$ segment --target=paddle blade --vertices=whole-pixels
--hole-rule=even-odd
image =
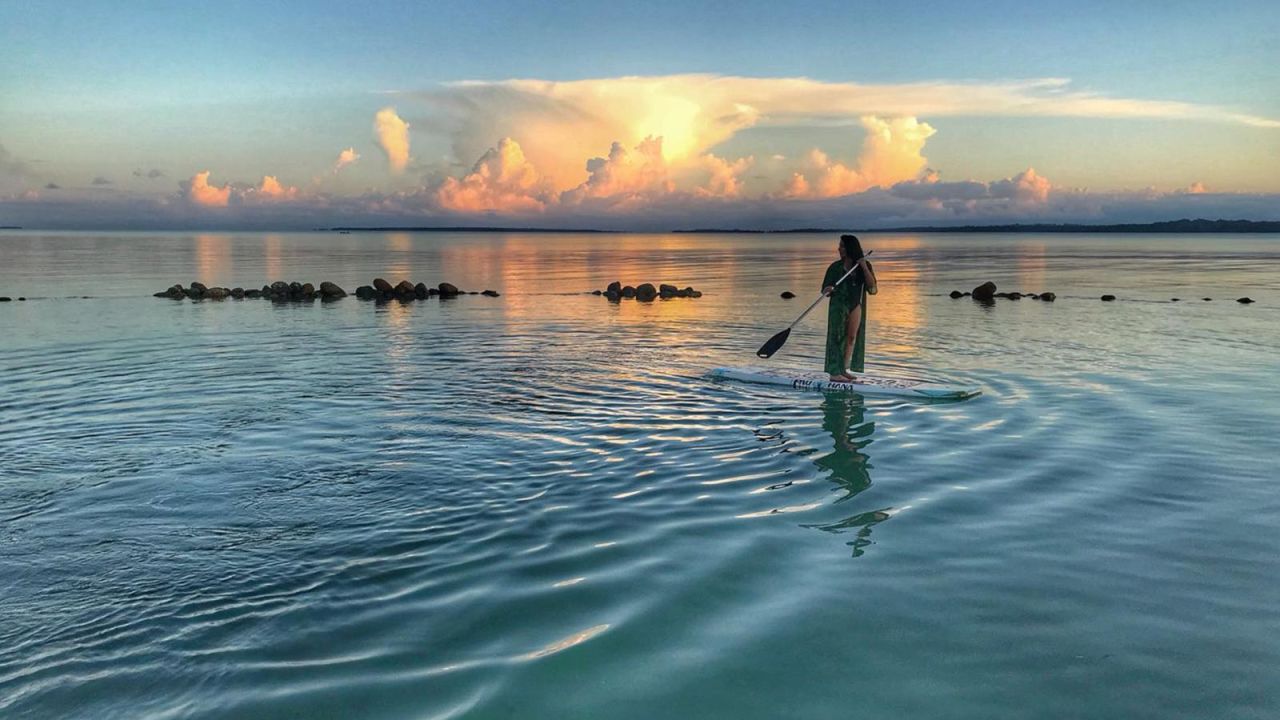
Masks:
[[[769,358],[779,350],[785,343],[792,329],[788,328],[776,334],[762,345],[756,353],[758,357],[765,358]]]

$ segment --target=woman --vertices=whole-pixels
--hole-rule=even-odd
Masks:
[[[878,289],[874,272],[864,253],[856,236],[847,234],[841,236],[838,248],[840,259],[830,265],[823,280],[823,293],[830,297],[829,307],[825,367],[831,381],[848,382],[854,380],[850,373],[864,371],[865,350],[866,296],[876,294]],[[839,279],[856,266],[855,271],[841,283]]]

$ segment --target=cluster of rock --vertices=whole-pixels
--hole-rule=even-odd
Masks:
[[[976,301],[987,303],[994,302],[994,298],[1004,298],[1014,300],[1018,300],[1025,297],[1053,303],[1057,296],[1053,292],[1031,293],[1009,292],[997,292],[995,283],[988,281],[968,292],[954,290],[948,295],[954,299],[971,296]],[[1111,302],[1118,299],[1114,294],[1103,294],[1099,299],[1104,302]],[[1247,296],[1236,299],[1239,304],[1250,304],[1256,302]],[[1179,302],[1180,298],[1171,298],[1170,302]],[[1205,296],[1202,300],[1207,302],[1213,299]]]
[[[997,298],[1001,298],[1013,300],[1018,300],[1025,298],[1047,302],[1052,302],[1056,300],[1056,294],[1048,291],[1038,293],[1030,292],[1026,293],[1018,292],[997,292],[996,283],[988,281],[976,287],[970,292],[952,291],[949,296],[954,299],[965,297],[972,297],[975,301],[988,303],[993,302]]]
[[[633,299],[643,302],[650,302],[660,298],[664,299],[679,298],[698,298],[702,296],[702,292],[690,287],[680,289],[673,285],[667,284],[660,284],[656,287],[650,283],[644,283],[637,286],[623,286],[620,281],[613,281],[604,291],[594,290],[592,294],[604,297],[613,302],[617,302],[624,298]]]
[[[405,279],[394,285],[382,278],[375,278],[372,285],[357,287],[356,296],[362,299],[384,301],[394,300],[407,301],[437,297],[444,299],[452,298],[464,294],[480,294],[491,297],[499,297],[499,293],[491,290],[464,292],[451,283],[443,282],[434,287],[429,287],[421,282],[415,284]]]
[[[12,301],[12,298],[7,296],[0,296],[0,302],[8,302]],[[17,301],[26,301],[26,297],[19,297]]]
[[[187,287],[176,284],[163,291],[154,293],[154,296],[173,299],[214,300],[256,298],[264,298],[276,301],[294,301],[335,300],[348,295],[342,288],[331,282],[321,282],[318,288],[311,283],[307,283],[276,281],[259,289],[253,288],[247,289],[241,288],[209,287],[199,282],[193,282]]]

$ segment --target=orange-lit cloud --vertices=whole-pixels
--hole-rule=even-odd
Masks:
[[[409,124],[400,118],[392,106],[379,110],[375,115],[373,127],[376,141],[386,154],[392,172],[398,174],[403,172],[409,160],[410,152]]]
[[[754,157],[740,158],[732,162],[709,153],[701,158],[703,166],[709,174],[705,186],[695,188],[695,193],[704,197],[735,198],[741,196],[743,189],[742,175],[754,164]]]
[[[802,169],[793,174],[782,191],[782,197],[836,197],[861,192],[873,187],[885,187],[918,177],[926,167],[927,162],[922,153],[926,140],[936,132],[932,127],[912,117],[898,118],[887,120],[872,116],[861,118],[866,134],[859,157],[853,167],[832,160],[820,149],[813,149],[809,154]]]
[[[470,173],[460,179],[450,177],[436,190],[435,199],[443,209],[460,212],[495,212],[522,213],[542,211],[555,198],[550,187],[526,158],[519,144],[510,138],[503,138],[496,147],[489,149],[475,164]]]
[[[336,174],[345,167],[354,163],[359,160],[361,156],[355,151],[352,146],[340,152],[332,168],[332,173]]]
[[[296,198],[298,194],[298,188],[291,186],[283,186],[275,176],[263,176],[261,183],[254,190],[258,196],[273,200],[287,200]]]
[[[674,182],[670,179],[663,151],[663,137],[645,137],[631,152],[618,142],[613,142],[607,157],[596,157],[587,161],[586,168],[589,174],[587,180],[578,186],[562,194],[561,201],[568,203],[579,203],[591,199],[608,199],[619,205],[635,205],[647,197],[656,197],[675,191]]]
[[[228,205],[232,191],[231,185],[216,186],[210,185],[208,181],[211,171],[198,171],[190,180],[185,183],[185,195],[188,200],[198,205],[209,207],[224,207]]]

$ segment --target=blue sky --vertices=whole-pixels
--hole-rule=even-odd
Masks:
[[[781,194],[796,172],[814,181],[850,170],[862,179],[830,183],[824,193],[881,189],[933,173],[943,181],[995,182],[1034,169],[1054,187],[1105,193],[1171,192],[1196,186],[1223,193],[1280,193],[1280,128],[1232,120],[1232,114],[1263,120],[1280,119],[1280,6],[1275,3],[856,3],[852,2],[568,3],[441,2],[427,3],[30,3],[5,1],[0,8],[0,195],[67,204],[74,193],[112,191],[132,204],[148,197],[182,196],[195,173],[208,170],[210,183],[255,184],[266,174],[299,191],[289,201],[303,204],[315,193],[344,198],[382,194],[419,194],[424,218],[442,210],[431,198],[448,176],[463,181],[501,137],[469,138],[456,126],[479,118],[442,118],[442,107],[481,103],[478,113],[505,113],[509,108],[486,98],[494,92],[521,94],[527,125],[501,128],[524,153],[495,156],[493,168],[517,169],[526,195],[564,212],[560,194],[589,179],[588,159],[609,157],[611,128],[600,127],[599,142],[573,157],[547,159],[545,117],[529,117],[530,97],[561,105],[558,112],[595,113],[597,95],[621,104],[641,102],[613,80],[629,76],[659,78],[704,75],[758,79],[809,78],[823,86],[802,118],[777,120],[788,86],[729,90],[766,98],[764,111],[691,156],[674,157],[667,137],[663,168],[678,193],[706,190],[693,169],[742,160],[733,201]],[[1046,77],[1070,80],[1064,87],[1028,90],[1037,109],[1028,115],[1010,109],[1027,99],[1020,95],[991,110],[953,102],[939,112],[891,102],[889,114],[848,101],[844,116],[820,112],[825,96],[840,104],[852,85],[884,87],[889,95],[928,81],[983,88]],[[864,137],[867,115],[914,117],[932,130],[922,146],[907,139],[921,161],[875,176]],[[371,128],[373,115],[390,106],[407,122],[411,157],[404,173],[392,173]],[[1064,92],[1134,103],[1098,114],[1062,109],[1053,97]],[[638,142],[668,123],[617,129],[617,140],[632,156],[604,169],[636,169]],[[509,79],[600,82],[576,90],[568,102],[556,91],[502,86]],[[511,188],[484,188],[474,203],[500,213]],[[339,151],[351,147],[361,158],[338,173],[329,172]],[[683,81],[672,83],[683,104],[704,91]],[[489,81],[488,89],[449,90],[464,80]],[[1140,102],[1179,103],[1168,112]],[[670,105],[661,103],[645,109],[650,119]]]

